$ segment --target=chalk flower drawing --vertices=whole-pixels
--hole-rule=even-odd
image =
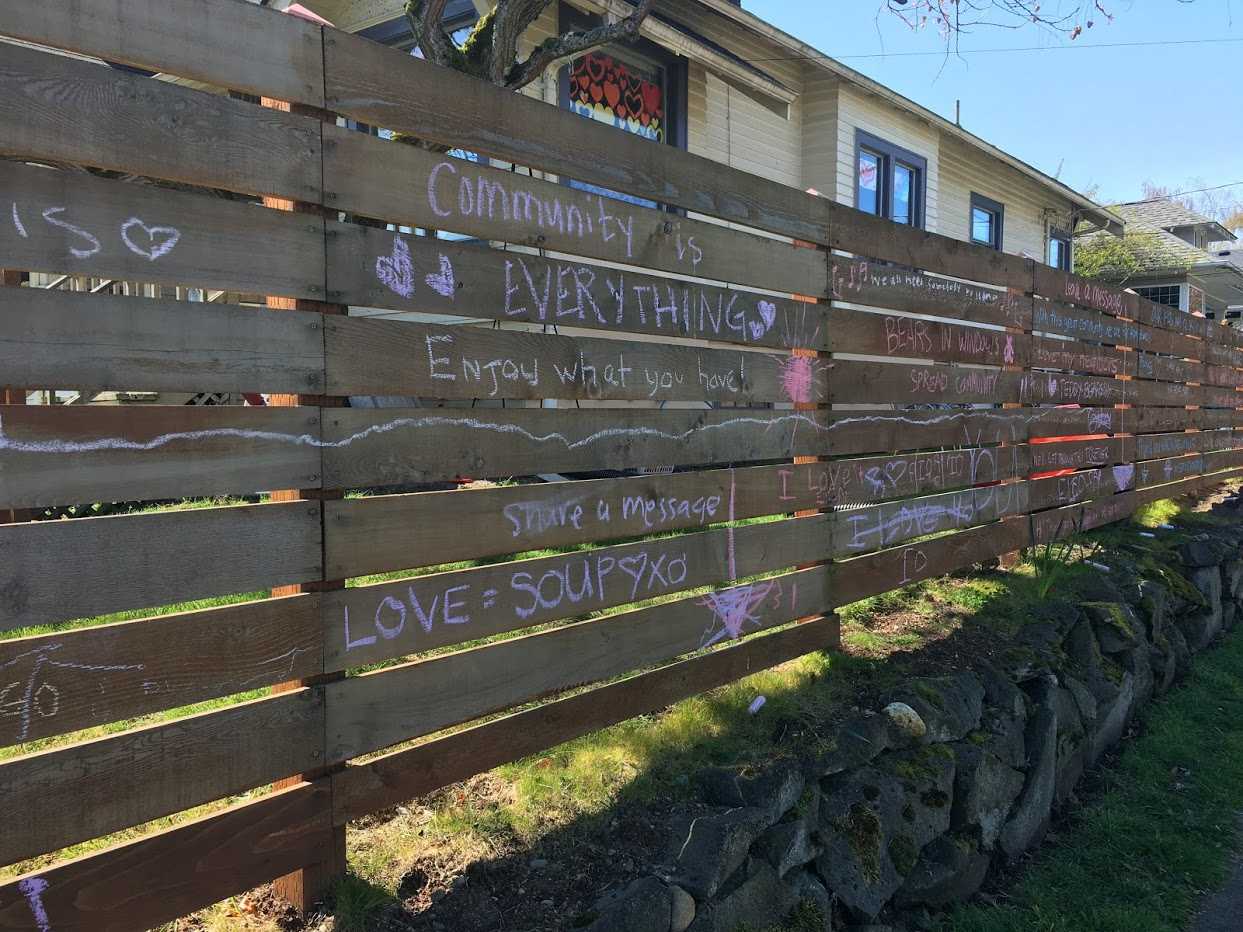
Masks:
[[[395,235],[391,255],[378,257],[375,264],[376,274],[380,281],[402,297],[410,298],[414,291],[414,271],[408,246],[401,237]]]
[[[149,226],[137,217],[131,217],[121,225],[120,234],[124,243],[131,251],[152,261],[170,252],[182,236],[180,230],[170,226]],[[149,245],[136,243],[130,236],[130,231],[135,228],[141,229],[150,241]]]

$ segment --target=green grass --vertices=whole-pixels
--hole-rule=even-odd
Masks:
[[[1221,885],[1234,849],[1239,845],[1238,818],[1243,806],[1243,628],[1229,635],[1219,649],[1199,657],[1184,687],[1149,707],[1142,715],[1143,736],[1128,745],[1119,761],[1103,774],[1101,791],[1077,816],[1056,846],[1040,850],[1001,906],[961,907],[938,926],[940,932],[1182,932],[1205,892]]]

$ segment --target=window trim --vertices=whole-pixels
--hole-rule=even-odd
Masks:
[[[917,229],[924,229],[926,220],[925,202],[927,171],[927,158],[907,150],[856,127],[856,141],[853,166],[855,202],[854,207],[861,210],[858,172],[860,156],[865,150],[880,156],[882,161],[881,172],[883,179],[878,174],[878,205],[880,209],[875,215],[892,221],[893,165],[899,163],[915,171],[916,181],[912,195],[912,218],[910,226]]]
[[[968,238],[971,243],[1002,252],[1004,239],[1004,204],[973,191],[970,195],[970,210],[968,218]],[[996,226],[994,232],[996,242],[991,243],[976,239],[974,235],[974,213],[978,208],[994,215],[996,219]]]
[[[1050,225],[1048,230],[1049,242],[1060,241],[1065,245],[1066,267],[1056,266],[1052,266],[1068,272],[1073,271],[1073,236],[1067,231],[1052,225]]]

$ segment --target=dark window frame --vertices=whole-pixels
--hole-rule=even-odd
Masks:
[[[1002,251],[1004,239],[1004,204],[981,194],[972,192],[970,196],[970,210],[968,220],[968,236],[971,243]],[[977,209],[990,213],[995,217],[995,226],[993,230],[994,242],[989,242],[976,239],[974,233],[974,214]]]
[[[1049,228],[1049,237],[1050,245],[1055,241],[1061,242],[1064,247],[1064,253],[1067,264],[1054,266],[1068,272],[1072,271],[1073,265],[1073,252],[1072,247],[1073,239],[1071,234],[1067,231],[1051,225]]]
[[[924,229],[926,219],[925,202],[927,169],[927,159],[856,127],[856,141],[854,162],[855,192],[855,208],[860,209],[859,167],[860,157],[865,151],[881,158],[877,181],[877,199],[878,209],[875,215],[892,220],[894,169],[895,165],[900,164],[913,171],[915,180],[911,193],[911,228]]]

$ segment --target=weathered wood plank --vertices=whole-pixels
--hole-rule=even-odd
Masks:
[[[257,5],[242,6],[232,0],[198,0],[192,5],[175,5],[159,0],[77,0],[69,11],[35,0],[8,0],[0,33],[37,43],[251,93],[321,107],[324,103],[321,29],[302,17],[283,15]]]
[[[1134,438],[1134,459],[1139,460],[1158,459],[1195,452],[1206,452],[1233,449],[1243,446],[1243,434],[1232,430],[1211,430],[1205,431],[1141,435]]]
[[[1121,289],[1098,283],[1037,262],[1034,266],[1034,292],[1048,299],[1106,312],[1114,316],[1121,316],[1134,319],[1133,315],[1127,312],[1139,300],[1133,295],[1128,295]]]
[[[950,362],[963,362],[984,365],[1027,365],[1030,357],[1030,336],[923,318],[864,312],[834,306],[829,310],[827,323],[833,352],[889,357],[905,357]]]
[[[452,645],[692,589],[828,559],[831,555],[832,516],[815,516],[662,538],[574,553],[492,565],[343,590],[326,601],[325,622],[326,664],[329,671],[342,670]]]
[[[6,929],[44,932],[50,929],[83,932],[152,928],[322,858],[331,838],[331,793],[326,781],[291,788],[96,854],[89,855],[0,884],[0,925]]]
[[[1142,461],[1136,464],[1135,488],[1146,488],[1150,486],[1202,475],[1206,472],[1206,457],[1200,454],[1189,455],[1153,460]]]
[[[221,199],[96,178],[76,173],[0,162],[0,200],[11,206],[0,228],[0,245],[7,264],[24,269],[167,284],[205,286],[248,293],[266,293],[310,298],[321,297],[324,279],[323,225],[314,218]]]
[[[441,326],[362,318],[342,318],[326,322],[327,390],[329,394],[451,398],[486,398],[757,402],[809,402],[826,398],[828,383],[827,365],[809,357],[726,350],[666,343],[568,337],[509,330]]]
[[[835,359],[829,378],[829,402],[836,404],[938,404],[947,402],[957,404],[979,404],[1020,401],[1025,380],[1023,373],[982,368],[916,364],[900,362],[869,362]]]
[[[223,97],[25,46],[6,44],[0,63],[0,151],[8,155],[69,162],[246,193],[285,196],[304,195],[309,200],[319,200],[321,188],[320,121]],[[222,27],[232,34],[237,27]],[[271,50],[263,56],[272,61]]]
[[[317,434],[306,413],[291,409],[264,407],[176,405],[108,406],[40,406],[0,405],[0,507],[40,507],[96,502],[174,499],[263,492],[295,485],[318,485],[320,454],[314,443]]]
[[[648,269],[799,294],[826,295],[827,254],[705,221],[698,221],[567,186],[334,127],[325,128],[325,138],[333,143],[325,148],[325,185],[334,206],[360,214],[417,227],[438,229]]]
[[[823,612],[829,598],[827,567],[818,567],[707,595],[691,597],[350,678],[328,687],[329,761],[342,761],[559,691],[614,676],[728,639]],[[572,656],[573,664],[559,662]]]
[[[1206,364],[1199,362],[1145,352],[1129,354],[1135,356],[1132,375],[1140,379],[1149,380],[1202,383],[1206,375]]]
[[[1031,443],[1027,447],[1031,475],[1038,476],[1043,473],[1071,469],[1079,469],[1125,463],[1133,459],[1135,442],[1132,438],[1112,437],[1100,437],[1095,439],[1057,442],[1043,442]]]
[[[436,240],[334,221],[328,224],[328,286],[330,299],[355,306],[659,335],[765,346],[828,349],[820,311],[805,302],[648,275],[623,269],[593,265],[574,258],[548,260],[537,255]]]
[[[0,286],[0,384],[16,387],[47,385],[85,390],[170,391],[275,392],[317,391],[322,387],[324,355],[321,315],[295,315],[247,306],[206,303],[190,305],[179,302]]]
[[[1202,388],[1184,383],[1151,381],[1138,379],[1129,383],[1127,403],[1143,407],[1200,405],[1204,402],[1204,392]]]
[[[1218,365],[1207,365],[1203,379],[1198,380],[1210,385],[1239,388],[1243,386],[1243,369]]]
[[[480,772],[557,745],[637,715],[658,711],[676,702],[819,649],[835,647],[838,641],[838,619],[830,617],[754,638],[655,670],[514,714],[361,764],[351,765],[333,779],[334,822],[339,825],[466,778]]]
[[[148,619],[0,641],[0,747],[27,742],[271,685],[323,672],[322,613],[311,596],[294,596]]]
[[[319,505],[305,502],[204,509],[0,526],[0,630],[9,630],[120,611],[250,591],[321,578]]]
[[[830,462],[806,464],[707,470],[674,474],[358,498],[325,503],[326,563],[332,575],[346,576],[552,548],[703,527],[728,521],[825,507],[834,501],[842,478]]]
[[[1126,352],[1113,348],[1068,340],[1038,336],[1031,339],[1030,365],[1034,368],[1051,369],[1108,376],[1123,375],[1134,375],[1134,363],[1137,356],[1152,358],[1145,354]]]
[[[1111,496],[1116,493],[1133,489],[1135,481],[1135,467],[1131,464],[1124,464],[1115,467],[1087,469],[1064,475],[1029,481],[1029,510],[1036,511],[1064,506]]]
[[[323,746],[324,700],[319,690],[303,689],[0,762],[0,812],[7,828],[0,846],[0,863],[9,864],[252,789],[316,766]]]
[[[489,478],[582,470],[627,469],[661,465],[720,464],[815,455],[825,452],[824,419],[820,412],[724,410],[701,411],[616,409],[580,411],[569,409],[439,409],[346,409],[325,417],[324,487],[345,488],[463,478]],[[434,430],[436,441],[427,440]]]
[[[1010,443],[1004,446],[979,446],[907,453],[889,457],[877,456],[832,461],[827,467],[833,476],[834,504],[876,501],[886,499],[921,495],[1022,478],[1028,474],[1031,445]]]

